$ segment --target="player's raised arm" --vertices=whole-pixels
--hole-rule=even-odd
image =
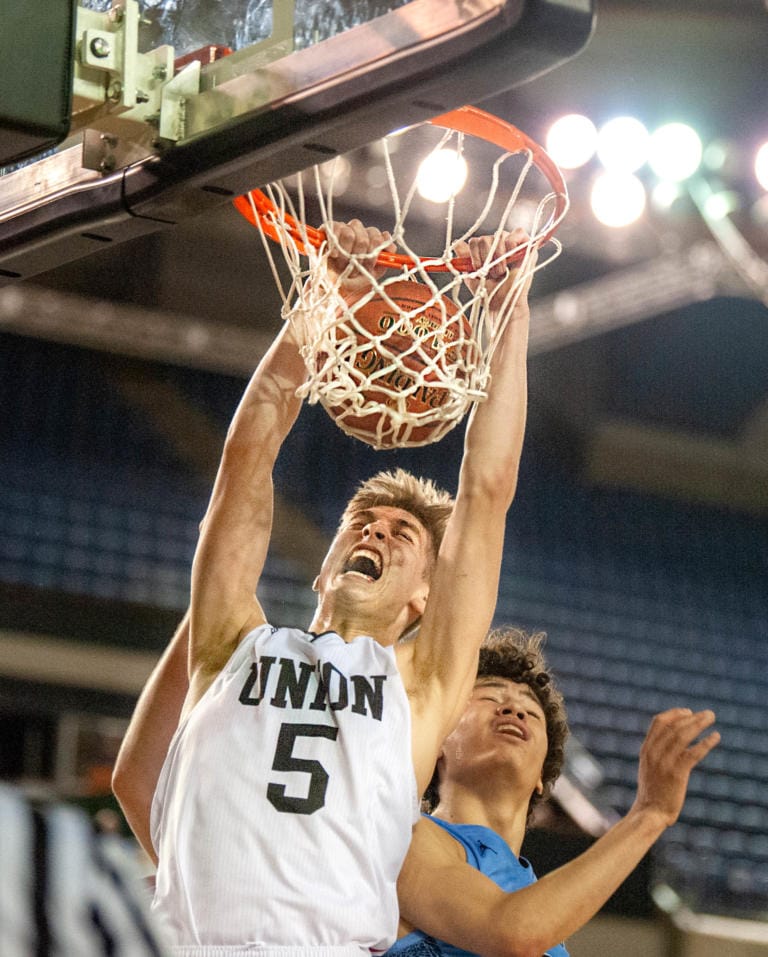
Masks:
[[[411,659],[401,666],[406,679],[410,667],[412,702],[421,719],[414,756],[418,774],[427,782],[431,773],[429,753],[445,736],[461,712],[474,680],[477,650],[489,627],[496,605],[506,514],[515,494],[526,419],[527,397],[526,371],[529,312],[527,297],[530,275],[516,301],[490,365],[491,380],[487,400],[474,407],[467,429],[455,508],[443,539],[417,641],[410,648]],[[490,311],[501,307],[516,276],[500,263],[489,275],[495,290],[490,300]],[[484,260],[490,238],[481,238],[457,249],[458,255],[471,255],[475,267]],[[513,249],[526,239],[520,230],[502,237],[506,249]],[[424,754],[419,753],[420,742],[425,746]]]
[[[676,821],[683,805],[691,771],[721,740],[717,731],[699,737],[716,720],[712,711],[693,713],[687,709],[674,709],[655,716],[641,750],[637,796],[630,811],[584,853],[530,885],[509,893],[465,861],[465,851],[443,828],[424,818],[418,825],[397,885],[402,918],[412,927],[482,957],[537,957],[581,928],[629,875],[665,829]]]
[[[196,701],[232,653],[240,638],[251,628],[264,622],[264,615],[254,595],[265,562],[272,526],[273,504],[272,472],[279,451],[299,412],[301,402],[296,393],[306,374],[292,325],[286,324],[257,368],[246,389],[228,431],[216,480],[194,557],[192,573],[190,630],[190,706]]]
[[[273,502],[272,471],[280,449],[297,416],[301,403],[295,394],[306,378],[306,367],[301,356],[295,327],[287,323],[253,375],[229,428],[218,473],[193,563],[191,608],[190,669],[192,675],[189,704],[194,703],[226,661],[240,638],[249,630],[265,620],[254,594],[267,552],[271,530]],[[353,253],[375,274],[382,272],[360,255],[388,240],[388,235],[354,220],[349,223],[335,223],[326,266],[330,275],[341,276],[341,289],[351,292],[370,284],[364,273],[345,270]]]

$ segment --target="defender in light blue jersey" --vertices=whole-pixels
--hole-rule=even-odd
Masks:
[[[519,854],[531,812],[560,774],[568,727],[562,698],[552,682],[540,649],[543,638],[511,630],[491,633],[481,649],[477,681],[462,719],[444,742],[425,801],[432,813],[419,820],[397,887],[401,913],[400,938],[386,957],[465,957],[474,953],[487,957],[568,957],[562,941],[586,923],[625,879],[662,832],[677,819],[684,800],[690,771],[720,740],[716,731],[697,741],[699,734],[715,720],[713,712],[673,709],[655,716],[641,751],[637,798],[629,813],[579,857],[537,881],[530,864]]]

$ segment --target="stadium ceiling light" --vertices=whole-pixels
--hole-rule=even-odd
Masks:
[[[590,197],[592,211],[598,221],[604,225],[613,228],[621,228],[632,224],[642,216],[646,203],[646,194],[642,182],[632,173],[606,172],[595,177]]]
[[[714,193],[705,200],[705,214],[708,219],[715,220],[720,220],[724,219],[739,208],[741,204],[739,196],[735,191],[723,190]]]
[[[639,169],[646,161],[648,153],[649,132],[641,121],[631,116],[621,116],[608,121],[599,129],[597,141],[597,157],[607,171],[626,172],[632,173]]]
[[[659,178],[680,182],[692,176],[698,169],[701,163],[703,150],[701,140],[693,128],[684,123],[670,123],[656,129],[650,136],[648,161],[651,168]]]
[[[679,183],[666,180],[661,180],[653,188],[651,194],[651,203],[659,211],[669,211],[675,203],[685,195],[684,190]]]
[[[762,189],[768,191],[768,142],[761,145],[757,151],[754,163],[754,171],[757,180]]]
[[[420,196],[425,199],[434,203],[446,202],[461,191],[466,181],[468,170],[466,160],[455,151],[450,149],[440,149],[432,152],[421,162],[417,176],[417,189]]]
[[[561,117],[553,122],[546,136],[545,144],[546,150],[557,165],[563,169],[576,169],[588,163],[595,154],[597,142],[597,131],[593,122],[586,116],[579,114],[569,114]]]

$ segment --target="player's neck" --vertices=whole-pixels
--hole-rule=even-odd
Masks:
[[[470,790],[460,786],[451,786],[446,782],[441,782],[440,801],[433,814],[447,822],[480,825],[490,828],[505,840],[515,854],[519,855],[525,833],[528,804],[528,796],[512,794],[508,788],[503,792],[490,789],[479,791],[475,789]]]
[[[346,641],[351,641],[357,637],[363,635],[371,636],[379,643],[385,646],[394,645],[400,637],[399,624],[389,628],[382,627],[381,623],[362,613],[358,610],[354,613],[347,612],[337,607],[332,610],[320,602],[308,630],[316,634],[332,631],[337,633]]]

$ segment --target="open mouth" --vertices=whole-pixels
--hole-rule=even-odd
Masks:
[[[365,550],[357,550],[351,554],[345,563],[343,569],[343,573],[353,573],[361,575],[371,581],[376,581],[380,578],[382,570],[381,559],[378,554]]]
[[[496,729],[497,732],[521,739],[522,740],[526,740],[526,735],[522,729],[518,725],[511,723],[505,723],[497,726]]]

